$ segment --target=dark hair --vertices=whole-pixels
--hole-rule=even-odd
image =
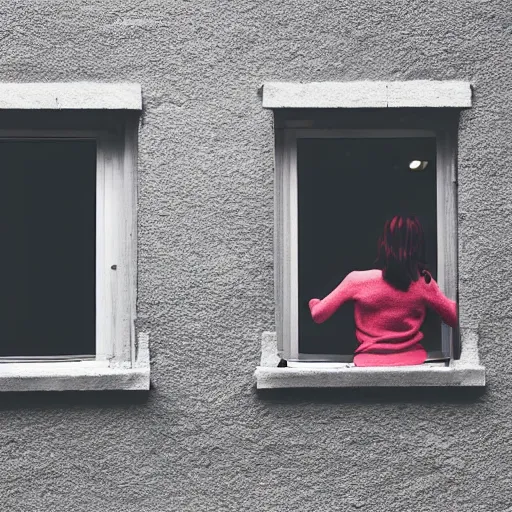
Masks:
[[[383,232],[378,243],[378,254],[375,266],[383,270],[383,279],[398,290],[407,291],[412,281],[417,281],[420,275],[426,274],[425,248],[423,228],[416,216],[406,216],[396,215],[385,223]],[[427,274],[424,279],[427,280]]]

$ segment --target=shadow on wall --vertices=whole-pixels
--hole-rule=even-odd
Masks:
[[[470,405],[484,401],[488,388],[355,388],[334,389],[330,388],[307,388],[259,390],[254,385],[253,392],[256,398],[269,404],[293,404],[308,403],[331,404],[357,403],[362,404],[384,404],[395,403],[404,405],[417,403],[434,404],[446,403],[451,404]],[[32,408],[36,409],[62,407],[68,409],[75,407],[106,408],[123,408],[140,405],[144,406],[158,399],[152,387],[153,391],[106,391],[84,392],[66,392],[0,393],[0,411]]]
[[[369,388],[306,388],[258,390],[255,385],[253,389],[257,398],[270,404],[290,404],[307,403],[336,404],[352,403],[369,404],[387,404],[392,403],[405,404],[425,403],[437,404],[441,403],[454,404],[473,404],[484,401],[487,388],[476,387],[472,388],[436,388],[432,387],[428,388],[395,388],[391,387]]]
[[[146,391],[76,391],[72,392],[26,392],[20,393],[12,392],[0,393],[0,411],[20,409],[39,409],[61,407],[68,409],[75,407],[106,408],[125,408],[134,405],[145,405],[149,400],[150,392]]]

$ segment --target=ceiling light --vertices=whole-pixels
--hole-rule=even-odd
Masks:
[[[411,170],[418,171],[424,170],[427,166],[428,165],[428,161],[414,160],[412,160],[409,165],[409,167]]]

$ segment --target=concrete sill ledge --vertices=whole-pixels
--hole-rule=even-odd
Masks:
[[[256,368],[255,375],[257,389],[302,388],[344,388],[367,387],[466,387],[485,386],[485,368],[480,364],[478,356],[478,335],[472,331],[464,331],[462,338],[462,352],[460,360],[451,360],[449,364],[441,363],[427,363],[415,366],[379,367],[357,367],[350,363],[294,363],[294,367],[277,367],[279,361],[276,332],[264,332],[262,336],[262,352],[260,365]]]
[[[113,390],[140,391],[149,389],[150,378],[149,365],[134,368],[110,367],[107,362],[88,361],[76,362],[14,363],[0,363],[0,392],[66,391],[92,391]]]
[[[335,368],[297,368],[257,367],[255,374],[258,389],[297,388],[325,388],[376,387],[419,387],[462,386],[485,386],[485,369],[481,366],[448,366],[420,365],[418,366],[386,367],[360,367],[350,366]]]

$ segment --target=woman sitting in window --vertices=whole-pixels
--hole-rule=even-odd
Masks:
[[[351,272],[323,301],[315,298],[308,303],[315,323],[322,323],[334,314],[343,303],[353,299],[356,334],[359,345],[355,352],[354,362],[356,366],[393,366],[422,364],[426,361],[427,354],[420,342],[423,337],[420,328],[426,316],[426,308],[429,307],[439,314],[444,322],[453,328],[457,322],[456,303],[445,296],[425,268],[424,234],[420,223],[415,216],[396,216],[386,223],[378,247],[377,269]]]

